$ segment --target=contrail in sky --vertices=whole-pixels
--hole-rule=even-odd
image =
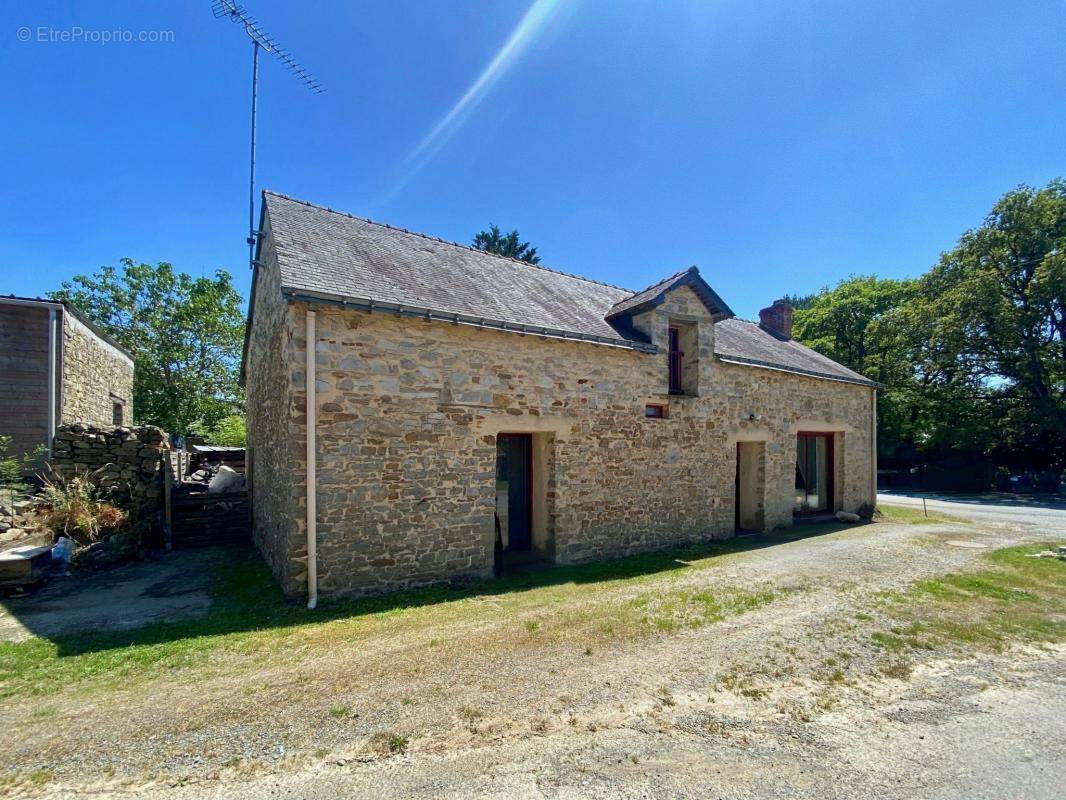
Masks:
[[[374,205],[379,205],[387,201],[397,194],[461,127],[463,123],[485,98],[494,84],[509,71],[536,40],[561,5],[564,0],[535,0],[491,61],[453,106],[410,152],[399,165],[396,178]]]

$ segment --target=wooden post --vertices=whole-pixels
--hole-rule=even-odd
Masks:
[[[165,546],[168,551],[172,549],[172,488],[174,472],[174,454],[167,453],[166,461],[165,478]]]

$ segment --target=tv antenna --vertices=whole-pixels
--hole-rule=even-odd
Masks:
[[[251,18],[243,7],[232,0],[213,0],[212,13],[216,19],[228,18],[233,22],[243,25],[245,32],[253,44],[251,100],[251,132],[249,198],[249,232],[247,240],[249,248],[249,267],[254,267],[254,252],[257,236],[254,214],[254,197],[258,72],[259,53],[261,49],[278,57],[309,90],[316,94],[324,92],[325,88],[285,49],[279,45],[275,39],[264,31],[257,21]]]

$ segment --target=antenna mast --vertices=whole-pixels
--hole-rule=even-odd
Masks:
[[[212,13],[216,19],[225,18],[242,25],[253,45],[251,103],[251,129],[249,195],[249,231],[247,241],[249,248],[249,265],[251,269],[254,265],[254,251],[257,238],[254,214],[255,200],[254,196],[257,104],[259,51],[262,49],[277,56],[309,90],[318,95],[326,90],[313,76],[268,34],[264,31],[256,21],[248,16],[244,8],[232,0],[215,0],[212,5]]]

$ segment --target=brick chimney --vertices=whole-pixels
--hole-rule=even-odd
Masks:
[[[793,310],[790,304],[784,299],[775,300],[770,307],[762,309],[759,313],[760,326],[782,339],[791,339],[792,333],[792,326]]]

